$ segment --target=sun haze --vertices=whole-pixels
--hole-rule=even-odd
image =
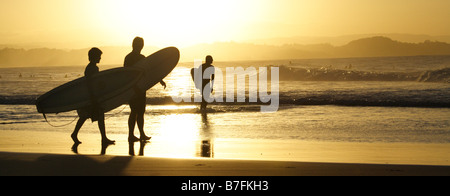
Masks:
[[[203,43],[209,43],[223,41],[242,41],[267,38],[297,36],[335,36],[353,34],[388,33],[399,33],[441,35],[450,35],[450,28],[448,24],[450,1],[446,0],[380,0],[376,1],[346,0],[335,1],[331,0],[225,0],[171,0],[159,1],[137,0],[43,0],[0,1],[0,44],[20,44],[31,43],[44,45],[58,43],[65,48],[75,48],[88,47],[92,45],[129,45],[130,40],[137,35],[145,38],[147,44],[161,47],[171,45],[182,47]]]

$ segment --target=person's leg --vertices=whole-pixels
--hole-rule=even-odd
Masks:
[[[146,112],[140,112],[137,116],[137,121],[138,127],[140,134],[140,140],[149,140],[151,137],[146,136],[146,135],[144,131],[144,113]]]
[[[200,106],[200,110],[203,110],[201,111],[206,110],[207,103],[203,98]]]
[[[206,98],[205,94],[202,95],[202,100],[200,110],[205,111],[207,107],[207,101],[205,100]]]
[[[134,134],[135,125],[137,120],[136,121],[137,115],[137,111],[138,101],[136,97],[133,97],[129,102],[130,110],[131,110],[128,121],[128,126],[129,130],[128,139],[129,142],[134,142],[139,140],[139,138],[135,137]]]
[[[111,144],[115,142],[114,140],[109,140],[106,135],[105,122],[104,117],[104,113],[99,113],[98,125],[100,133],[101,133],[102,141],[103,144]]]
[[[128,121],[129,132],[128,137],[128,141],[135,142],[133,141],[137,141],[139,140],[138,138],[134,136],[134,129],[135,127],[137,114],[136,113],[132,108],[131,111]]]
[[[146,108],[146,98],[145,94],[142,94],[140,98],[139,104],[137,110],[137,118],[136,120],[140,134],[140,140],[149,140],[151,137],[146,136],[145,132],[144,131],[144,116]]]
[[[210,83],[206,83],[208,84],[203,86],[202,97],[201,110],[206,111],[207,106],[208,102],[207,103],[206,99],[210,99],[211,91],[209,84]]]
[[[72,134],[71,133],[71,137],[75,144],[79,144],[82,142],[78,140],[77,136],[79,131],[84,123],[84,122],[88,119],[84,117],[80,117],[78,120],[74,130]]]

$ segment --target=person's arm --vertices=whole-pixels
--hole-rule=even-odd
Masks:
[[[162,80],[161,79],[160,83],[164,88],[165,90],[166,88],[166,83]]]
[[[212,66],[213,69],[211,77],[211,94],[213,92],[214,88],[213,89],[214,85],[215,73],[215,68],[216,67]]]
[[[87,84],[88,92],[91,102],[93,106],[97,106],[98,104],[96,97],[94,95],[93,84],[92,80],[92,76],[86,76],[87,80]]]
[[[87,82],[87,86],[88,92],[91,102],[92,106],[94,107],[98,107],[98,102],[96,96],[94,96],[93,77],[94,74],[95,76],[95,73],[98,73],[98,70],[94,70],[94,68],[87,68],[86,72],[85,70],[85,75]]]
[[[213,92],[214,88],[213,89],[215,76],[214,72],[211,76],[211,94]]]
[[[125,57],[123,65],[124,67],[128,67],[129,66],[128,63],[129,65],[127,58]]]

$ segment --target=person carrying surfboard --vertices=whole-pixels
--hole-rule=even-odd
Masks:
[[[97,48],[93,48],[89,50],[88,55],[90,63],[86,66],[84,74],[87,80],[87,84],[88,89],[91,99],[91,106],[79,109],[77,111],[79,118],[71,137],[76,144],[81,144],[77,137],[78,133],[85,121],[89,118],[91,118],[92,122],[98,121],[99,130],[101,134],[102,140],[102,145],[108,145],[116,142],[108,139],[106,135],[104,114],[97,101],[93,94],[92,80],[92,76],[99,72],[99,69],[97,65],[101,59],[102,51]]]
[[[213,60],[212,56],[208,55],[205,59],[205,63],[201,65],[202,75],[202,90],[201,88],[202,101],[200,106],[200,110],[202,111],[206,111],[207,103],[208,103],[205,99],[210,97],[212,92],[213,92],[213,86],[215,75],[215,70],[213,64],[212,66]],[[206,72],[204,71],[209,70]]]
[[[132,142],[140,140],[148,140],[152,138],[147,136],[146,137],[144,130],[144,115],[146,108],[146,91],[143,92],[136,89],[135,92],[135,96],[129,101],[129,105],[131,110],[130,115],[128,121],[129,132],[128,141]],[[132,52],[128,54],[125,58],[124,63],[124,67],[132,67],[141,60],[145,58],[145,56],[141,54],[141,52],[144,46],[144,42],[143,38],[139,37],[135,37],[132,44],[132,48],[133,48]],[[140,134],[140,138],[134,137],[134,128],[137,123]],[[166,89],[166,83],[161,79],[160,84]]]

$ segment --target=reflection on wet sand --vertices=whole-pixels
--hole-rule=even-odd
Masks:
[[[159,116],[151,120],[158,121],[157,126],[149,126],[148,130],[153,133],[151,141],[137,141],[127,142],[128,145],[124,145],[124,141],[119,138],[114,138],[118,141],[114,144],[100,144],[100,155],[126,155],[127,149],[130,156],[136,156],[137,152],[139,156],[172,157],[193,157],[214,158],[214,132],[206,112],[202,112],[198,113],[179,114]],[[76,154],[93,154],[89,152],[99,152],[96,150],[97,145],[93,146],[92,143],[96,140],[92,140],[81,144],[79,143],[74,143],[71,148],[71,151]],[[136,143],[139,142],[139,150],[136,152]],[[118,135],[115,137],[123,137],[123,135]]]
[[[101,143],[101,150],[100,155],[106,155],[106,150],[109,146],[114,145],[116,144],[113,143]],[[78,150],[78,148],[81,143],[76,142],[72,145],[71,150],[71,151],[75,153],[76,154],[80,154]]]
[[[137,155],[141,156],[144,156],[144,148],[149,141],[147,140],[140,140],[139,143],[140,143],[139,154]],[[135,156],[135,154],[134,145],[135,141],[129,141],[129,155],[134,156]]]
[[[143,140],[139,140],[140,145],[139,150],[139,156],[144,156],[144,149],[147,143],[149,143],[149,141]],[[128,146],[129,150],[129,155],[134,156],[135,156],[135,150],[134,145],[136,141],[130,141]],[[101,144],[101,150],[100,155],[106,155],[107,149],[110,145],[111,146],[115,144]],[[78,145],[79,147],[80,143],[74,143],[71,148],[72,152],[73,152],[76,154],[80,154],[78,150]]]
[[[207,114],[206,112],[202,112],[201,114],[202,118],[202,124],[200,130],[200,137],[202,137],[200,147],[201,145],[200,152],[201,153],[197,153],[197,156],[209,158],[214,158],[214,144],[212,138],[213,138],[213,134],[210,127],[208,120]]]

